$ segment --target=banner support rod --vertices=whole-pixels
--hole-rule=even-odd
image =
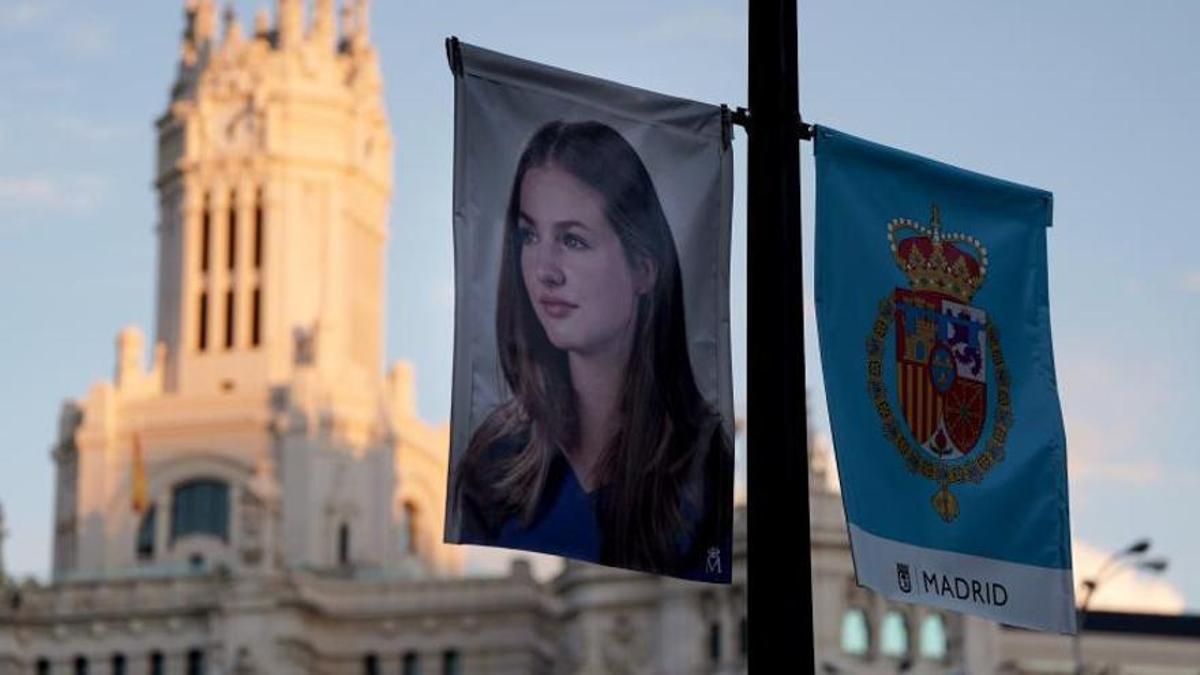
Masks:
[[[744,107],[738,107],[730,112],[730,123],[741,127],[750,134],[752,123],[749,110]],[[806,123],[797,113],[795,124],[796,136],[799,140],[810,141],[813,139],[815,131],[815,125]]]
[[[749,0],[748,56],[749,112],[741,115],[749,125],[747,209],[748,394],[747,427],[747,538],[748,664],[750,673],[815,670],[808,486],[807,426],[800,195],[799,140],[812,134],[799,116],[796,0]]]

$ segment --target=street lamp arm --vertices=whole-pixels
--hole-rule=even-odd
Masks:
[[[1140,556],[1150,549],[1151,543],[1149,539],[1140,539],[1122,550],[1112,554],[1108,557],[1093,576],[1082,581],[1084,592],[1083,600],[1078,611],[1077,631],[1072,640],[1073,653],[1075,664],[1075,674],[1080,675],[1084,672],[1080,637],[1085,625],[1089,605],[1095,592],[1101,583],[1117,575],[1128,568],[1115,565],[1123,558]],[[1167,560],[1161,558],[1137,562],[1133,567],[1156,573],[1160,573],[1167,568]]]

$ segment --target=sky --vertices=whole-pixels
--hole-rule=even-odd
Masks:
[[[1200,49],[1194,41],[1200,3],[1178,0],[1076,3],[842,2],[800,2],[800,107],[806,120],[1055,193],[1055,226],[1049,231],[1050,297],[1059,390],[1067,429],[1076,574],[1093,574],[1107,555],[1144,536],[1171,565],[1158,579],[1126,571],[1096,593],[1096,606],[1200,612],[1200,443],[1200,339],[1200,242],[1195,161],[1200,152]],[[0,465],[0,494],[10,533],[4,552],[9,573],[46,577],[49,565],[53,473],[49,455],[61,402],[112,376],[115,334],[129,324],[151,332],[154,273],[153,120],[164,112],[179,53],[183,0],[95,3],[60,0],[0,0]],[[381,59],[396,148],[388,249],[387,355],[416,365],[420,414],[435,424],[449,417],[453,297],[450,218],[453,95],[442,42],[451,33],[474,44],[672,95],[734,106],[746,105],[746,9],[734,0],[477,1],[381,0],[373,4],[372,31]],[[736,142],[732,308],[736,408],[745,417],[745,137]],[[824,446],[829,437],[810,294],[806,349],[811,430]],[[811,287],[813,179],[811,145],[802,148],[806,289]],[[260,4],[237,1],[244,26]]]

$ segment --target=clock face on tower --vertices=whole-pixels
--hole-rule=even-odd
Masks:
[[[249,152],[261,147],[264,127],[262,113],[255,109],[249,100],[242,105],[229,107],[216,113],[210,128],[210,136],[217,147],[228,151]]]

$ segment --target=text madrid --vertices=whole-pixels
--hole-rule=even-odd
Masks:
[[[964,601],[969,601],[979,604],[999,607],[1007,604],[1009,598],[1007,590],[1003,584],[956,577],[951,577],[933,572],[921,571],[922,586],[925,593],[932,593],[942,597],[950,597]]]

